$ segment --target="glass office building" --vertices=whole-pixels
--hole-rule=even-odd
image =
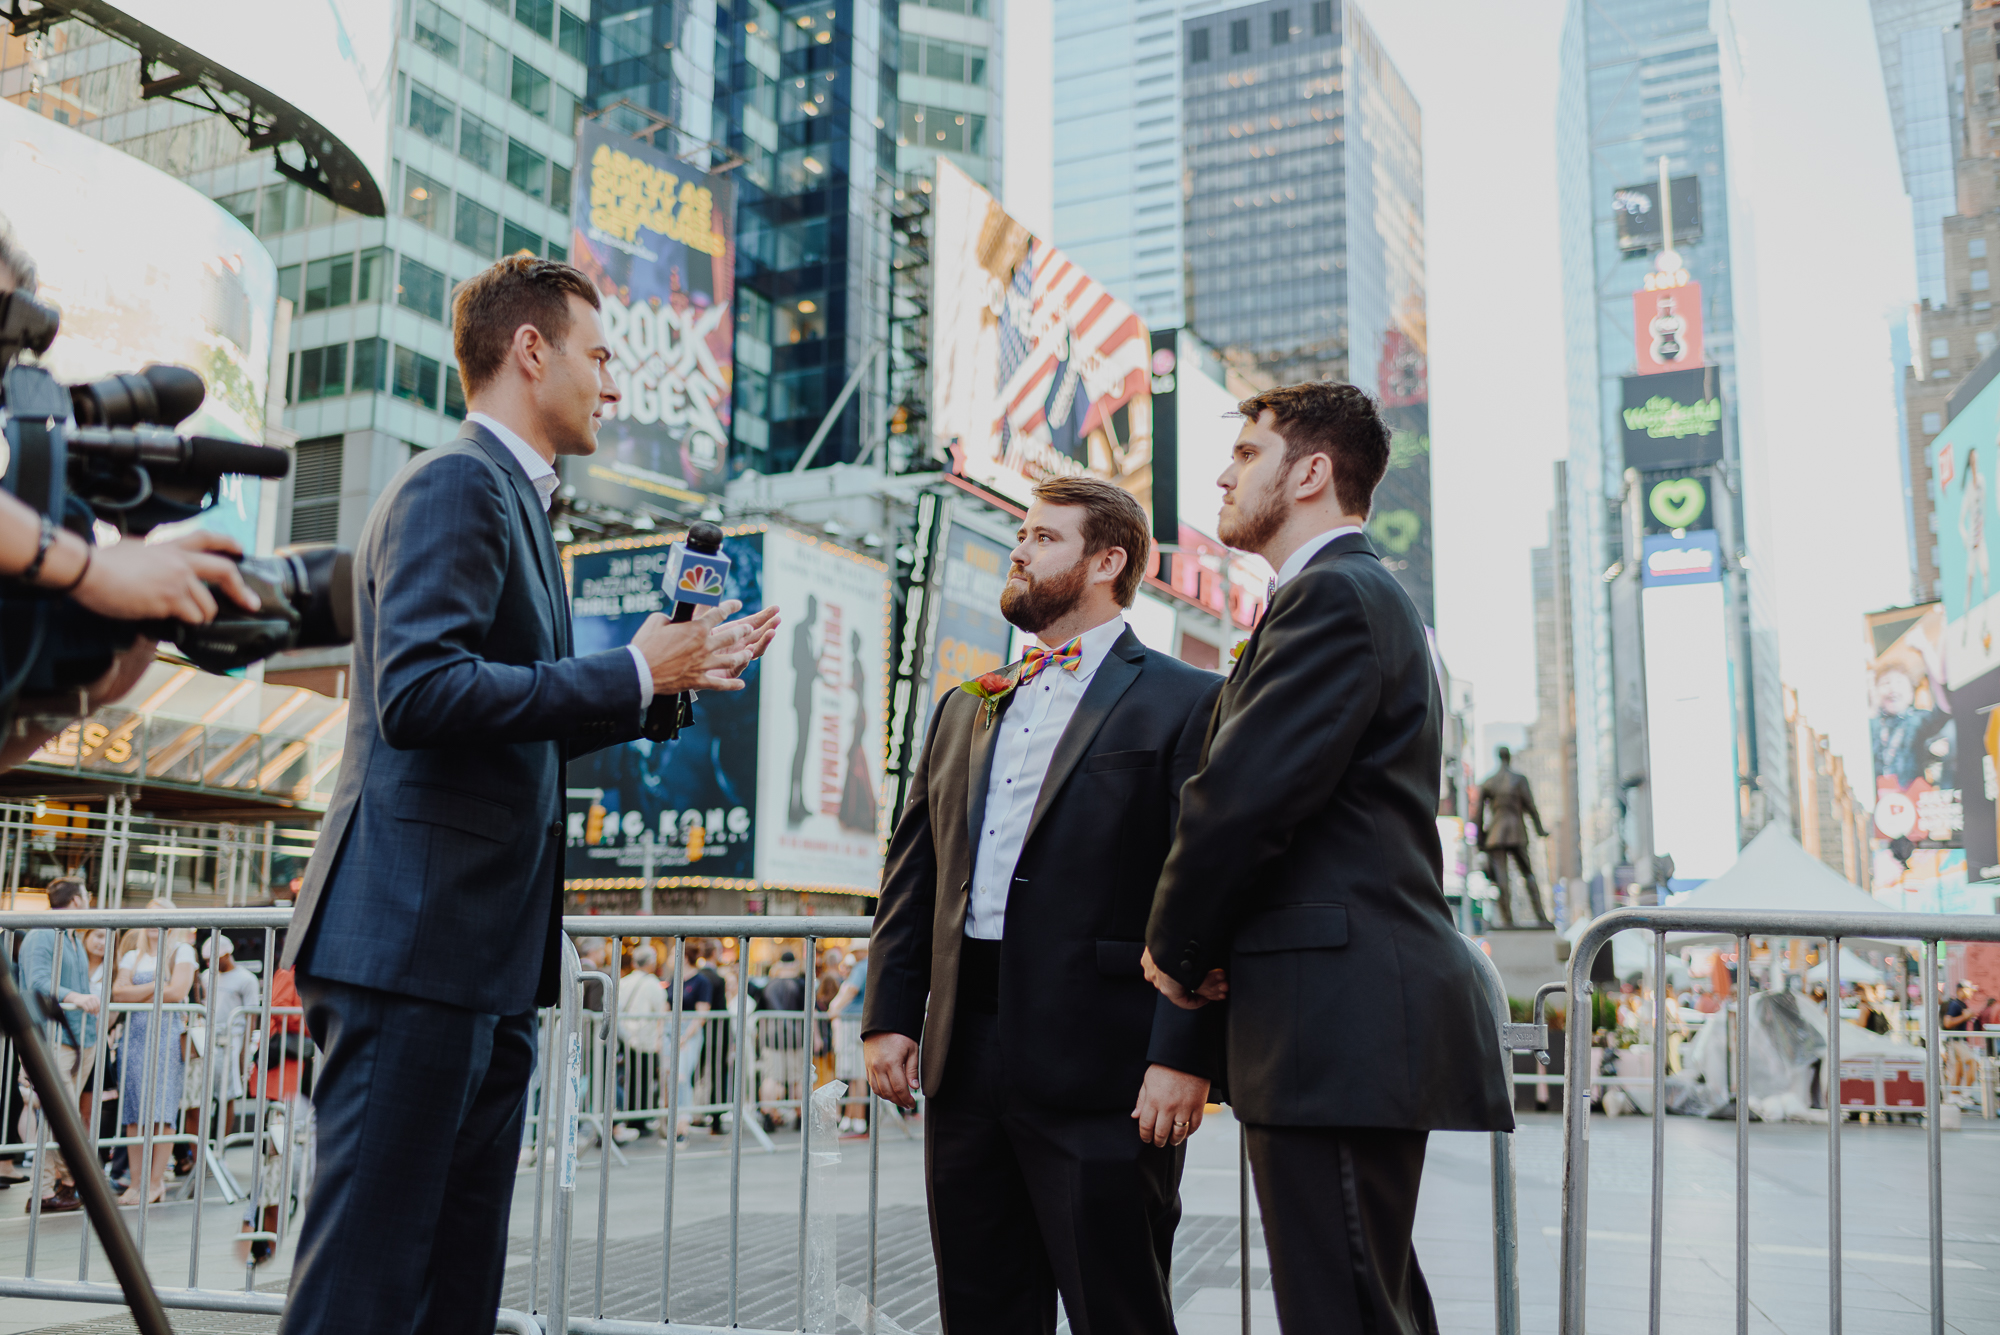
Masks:
[[[601,0],[591,18],[589,96],[613,127],[643,132],[653,115],[667,124],[653,131],[654,144],[709,170],[727,173],[736,190],[737,284],[732,470],[785,471],[795,463],[850,376],[867,360],[870,368],[814,458],[817,465],[856,459],[881,429],[886,378],[878,352],[886,328],[887,208],[895,164],[896,66],[900,45],[893,11],[872,0],[841,0],[783,5],[764,0],[731,0],[710,10],[627,0]]]
[[[1378,398],[1397,435],[1395,460],[1377,495],[1371,535],[1429,622],[1432,612],[1421,114],[1416,102],[1356,6],[1340,0],[1266,0],[1182,20],[1183,249],[1186,323],[1232,364],[1276,384],[1325,379],[1356,383]]]
[[[1638,562],[1639,552],[1627,550],[1619,503],[1625,491],[1624,382],[1638,371],[1633,294],[1645,290],[1660,245],[1633,241],[1635,192],[1657,191],[1663,157],[1676,201],[1673,248],[1699,288],[1704,361],[1716,368],[1722,397],[1722,472],[1735,490],[1718,486],[1715,511],[1728,531],[1725,585],[1741,839],[1790,816],[1787,747],[1774,624],[1761,579],[1752,578],[1745,529],[1756,532],[1743,497],[1746,455],[1754,466],[1757,443],[1739,432],[1745,395],[1755,395],[1753,378],[1739,378],[1739,304],[1753,301],[1732,260],[1742,200],[1731,188],[1725,124],[1738,86],[1727,42],[1711,24],[1711,8],[1727,23],[1727,7],[1707,0],[1571,0],[1562,40],[1557,115],[1558,176],[1568,398],[1568,513],[1579,801],[1584,875],[1623,876],[1638,838],[1627,796],[1646,779],[1644,681],[1613,666],[1637,660],[1614,643],[1612,580]]]
[[[1956,212],[1956,157],[1962,135],[1963,50],[1957,34],[1962,0],[1871,0],[1871,8],[1901,171],[1911,203],[1916,246],[1919,298],[1941,307],[1948,301],[1941,220]]]

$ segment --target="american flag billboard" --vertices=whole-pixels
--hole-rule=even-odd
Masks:
[[[1049,243],[1034,236],[972,179],[940,156],[933,209],[932,268],[932,429],[935,448],[963,477],[1025,504],[1033,484],[1046,476],[1089,474],[1114,481],[1152,509],[1153,439],[1149,330],[1136,314]]]

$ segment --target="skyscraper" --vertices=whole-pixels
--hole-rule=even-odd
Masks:
[[[1870,0],[1877,42],[1902,174],[1911,205],[1916,243],[1919,298],[1940,307],[1947,301],[1940,220],[1956,211],[1956,150],[1963,138],[1960,93],[1964,76],[1963,54],[1957,32],[1962,0]]]
[[[1654,800],[1707,800],[1738,842],[1789,813],[1788,753],[1772,616],[1750,552],[1742,493],[1761,442],[1744,438],[1738,419],[1754,420],[1755,377],[1739,375],[1738,331],[1755,296],[1740,282],[1736,254],[1749,240],[1725,137],[1736,84],[1726,7],[1706,0],[1571,0],[1562,41],[1557,117],[1558,174],[1570,442],[1567,475],[1579,807],[1583,873],[1654,881],[1649,856],[1669,853],[1693,876],[1686,848],[1653,845]],[[1664,669],[1647,655],[1668,645],[1643,638],[1641,566],[1656,537],[1678,543],[1694,525],[1707,532],[1704,577],[1720,584],[1721,610],[1702,647],[1730,696],[1709,717],[1718,731],[1696,782],[1649,787],[1654,768],[1682,757],[1686,737],[1648,738],[1648,696]],[[1687,437],[1659,417],[1690,410],[1703,418]],[[1649,510],[1653,486],[1672,480],[1671,505]]]
[[[1390,471],[1378,493],[1370,533],[1428,622],[1433,616],[1431,554],[1421,112],[1357,6],[1337,0],[1264,0],[1182,20],[1183,254],[1188,325],[1234,365],[1279,383],[1324,379],[1353,382],[1378,397],[1397,437]]]
[[[683,160],[731,175],[736,197],[737,273],[732,468],[775,472],[791,469],[851,377],[857,388],[813,458],[820,464],[856,459],[881,433],[886,376],[879,353],[887,329],[888,209],[895,163],[896,65],[900,44],[893,13],[874,0],[829,0],[780,5],[764,0],[732,0],[702,11],[651,0],[608,0],[593,12],[589,96],[613,127],[644,133]]]

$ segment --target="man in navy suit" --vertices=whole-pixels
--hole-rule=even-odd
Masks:
[[[651,616],[628,647],[572,657],[568,596],[546,512],[557,483],[555,456],[594,453],[600,413],[617,400],[595,287],[572,266],[514,256],[463,284],[454,302],[454,346],[472,412],[456,442],[413,459],[375,505],[356,556],[352,696],[341,776],[302,888],[282,964],[294,968],[308,1026],[325,1056],[315,1091],[319,1159],[281,1329],[287,1332],[492,1332],[503,1276],[509,1208],[535,1049],[534,1007],[554,1001],[560,958],[563,767],[567,758],[635,738],[654,693],[742,688],[736,675],[770,643],[776,610],[728,623],[733,601],[679,625]]]

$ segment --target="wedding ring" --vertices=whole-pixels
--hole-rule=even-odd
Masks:
[[[1182,1127],[1188,1125],[1188,1122],[1184,1120],[1174,1120],[1172,1125],[1176,1127]]]

